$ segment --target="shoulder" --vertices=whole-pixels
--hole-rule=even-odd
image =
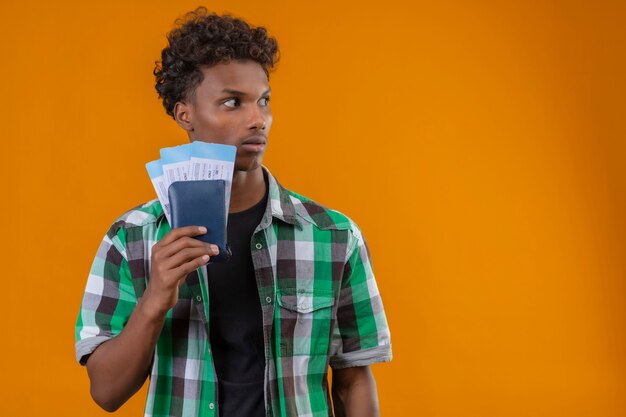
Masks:
[[[290,190],[285,189],[294,207],[295,212],[298,219],[316,228],[323,230],[343,230],[349,232],[352,236],[358,240],[362,240],[362,235],[359,227],[352,219],[345,214],[339,211],[323,205],[309,198]]]
[[[271,209],[274,216],[300,227],[311,227],[318,230],[327,231],[347,231],[358,240],[362,240],[361,232],[355,222],[346,215],[341,212],[325,206],[311,199],[282,186],[274,176],[264,166],[264,171],[269,181],[269,194]]]
[[[152,227],[156,228],[159,223],[165,219],[162,207],[158,199],[154,199],[139,205],[128,210],[119,216],[112,224],[107,233],[108,237],[112,239],[116,236],[118,236],[127,232],[132,229],[142,229],[148,227]]]

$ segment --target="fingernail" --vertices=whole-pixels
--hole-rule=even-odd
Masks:
[[[211,245],[211,250],[216,253],[220,251],[219,250],[218,246],[214,245]]]
[[[203,255],[202,258],[202,259],[204,262],[208,262],[210,258],[211,257],[207,255]]]
[[[198,228],[199,232],[204,233],[205,233],[207,232],[207,228],[203,226],[202,226]]]

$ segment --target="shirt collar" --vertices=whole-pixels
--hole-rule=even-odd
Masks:
[[[259,226],[262,228],[269,226],[272,217],[276,218],[282,221],[296,226],[301,227],[301,223],[297,218],[296,210],[290,196],[288,190],[283,187],[269,171],[264,165],[263,170],[268,180],[269,191],[268,196],[268,201],[265,214]]]
[[[265,166],[261,166],[267,179],[267,183],[269,187],[268,199],[266,209],[262,219],[258,226],[257,230],[263,229],[269,226],[272,222],[272,218],[276,218],[284,222],[301,228],[302,226],[300,222],[297,218],[296,210],[291,198],[288,190],[281,185]],[[161,221],[165,221],[165,214],[162,210],[158,218]]]

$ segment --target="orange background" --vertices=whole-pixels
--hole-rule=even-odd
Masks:
[[[283,57],[272,77],[274,124],[265,163],[284,185],[351,216],[360,225],[368,241],[392,332],[394,362],[374,366],[383,416],[626,416],[626,127],[625,3],[620,1],[417,2],[390,0],[366,2],[213,1],[207,4],[214,11],[229,11],[267,28],[279,41]],[[120,213],[155,196],[144,166],[162,147],[185,143],[187,135],[166,115],[154,91],[152,69],[175,18],[199,4],[188,1],[33,2],[3,0],[0,41],[2,97],[2,238],[2,364],[0,416],[105,416],[89,397],[87,374],[74,360],[74,325],[90,264],[104,232]],[[117,412],[119,416],[141,416],[146,388]]]

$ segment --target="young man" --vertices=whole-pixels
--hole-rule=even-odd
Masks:
[[[367,246],[357,226],[347,217],[283,188],[262,164],[272,120],[268,75],[276,61],[278,46],[262,27],[253,28],[240,19],[207,13],[203,7],[192,12],[168,36],[169,41],[155,70],[156,88],[167,112],[192,140],[236,145],[237,149],[228,223],[228,238],[233,257],[226,263],[207,263],[217,252],[217,247],[193,238],[207,231],[195,226],[171,229],[157,199],[126,212],[111,226],[99,249],[91,269],[76,328],[76,353],[78,361],[87,367],[93,399],[106,411],[115,411],[151,377],[145,416],[218,416],[224,417],[333,416],[378,416],[376,385],[368,365],[391,360],[390,339],[384,312],[370,264]],[[332,401],[328,389],[327,366],[333,368]]]

